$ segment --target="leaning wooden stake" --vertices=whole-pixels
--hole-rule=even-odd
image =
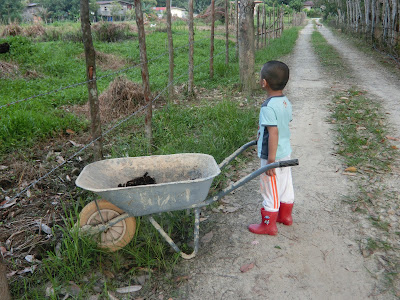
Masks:
[[[86,66],[88,85],[87,83],[91,118],[91,129],[92,139],[95,140],[94,145],[94,157],[95,161],[103,159],[102,142],[102,135],[100,114],[96,76],[95,51],[93,44],[90,24],[89,13],[89,0],[81,0],[80,4],[81,16],[81,25],[86,61]]]
[[[146,42],[144,26],[143,15],[140,0],[135,0],[136,24],[137,22],[140,51],[140,58],[142,67],[141,70],[143,90],[144,92],[144,97],[147,107],[145,119],[145,128],[146,136],[148,140],[148,151],[151,155],[152,135],[152,102],[150,96],[150,91],[149,78],[147,57]]]

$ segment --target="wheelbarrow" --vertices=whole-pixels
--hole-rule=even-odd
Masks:
[[[97,194],[103,199],[93,201],[84,207],[80,214],[79,227],[83,232],[99,235],[99,246],[110,251],[115,251],[127,245],[133,238],[136,228],[136,217],[147,215],[151,223],[173,249],[185,259],[193,258],[197,254],[199,246],[199,235],[200,209],[222,198],[222,197],[270,169],[298,165],[298,159],[276,162],[262,167],[232,184],[215,195],[206,199],[213,180],[221,172],[220,170],[248,148],[257,144],[256,140],[242,146],[218,165],[212,156],[205,154],[193,153],[108,159],[95,162],[85,166],[75,182],[77,186]],[[195,213],[194,240],[194,251],[190,254],[183,253],[151,215],[158,213],[185,209],[194,209]],[[146,173],[156,180],[156,184],[122,187],[117,186]]]

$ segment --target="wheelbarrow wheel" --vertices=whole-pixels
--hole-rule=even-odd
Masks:
[[[136,226],[136,221],[135,217],[129,217],[119,222],[100,234],[98,243],[99,247],[107,249],[112,252],[116,251],[122,248],[130,242],[135,234]],[[80,227],[87,225],[95,226],[101,224],[103,219],[105,223],[115,218],[124,213],[125,212],[106,200],[98,200],[99,211],[94,200],[83,208],[80,214]]]

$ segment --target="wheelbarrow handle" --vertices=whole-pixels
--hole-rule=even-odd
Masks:
[[[279,163],[279,167],[284,167],[295,166],[299,165],[299,163],[298,159],[290,159],[292,160],[281,161],[277,163]]]
[[[244,145],[238,149],[236,151],[226,158],[218,165],[220,169],[221,169],[231,162],[234,159],[243,152],[247,149],[252,146],[257,145],[257,140],[256,140],[249,142]]]
[[[191,208],[201,207],[206,206],[220,199],[224,196],[255,178],[262,174],[271,169],[284,167],[295,166],[299,165],[298,159],[290,159],[292,160],[281,161],[269,164],[262,167],[242,178],[237,181],[218,193],[217,195],[213,196],[198,204],[191,206]]]

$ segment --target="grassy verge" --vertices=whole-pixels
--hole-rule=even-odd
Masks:
[[[360,246],[365,257],[369,256],[378,251],[386,253],[382,257],[389,262],[384,269],[386,281],[386,288],[391,290],[395,293],[399,292],[394,282],[399,280],[399,273],[400,259],[397,254],[398,246],[394,241],[398,239],[398,232],[392,229],[393,223],[390,218],[389,211],[399,209],[398,200],[393,198],[393,193],[385,184],[385,176],[389,176],[399,156],[398,149],[391,142],[390,129],[387,124],[384,112],[380,104],[368,97],[364,92],[357,90],[356,86],[335,95],[330,106],[331,114],[328,121],[335,125],[337,150],[345,166],[345,170],[353,181],[356,187],[345,199],[355,213],[361,213],[366,215],[366,219],[370,220],[370,227],[374,229],[365,233],[366,237],[361,239]],[[312,35],[312,44],[322,63],[326,69],[336,76],[346,72],[344,64],[336,50],[327,43],[319,32],[314,31]]]

